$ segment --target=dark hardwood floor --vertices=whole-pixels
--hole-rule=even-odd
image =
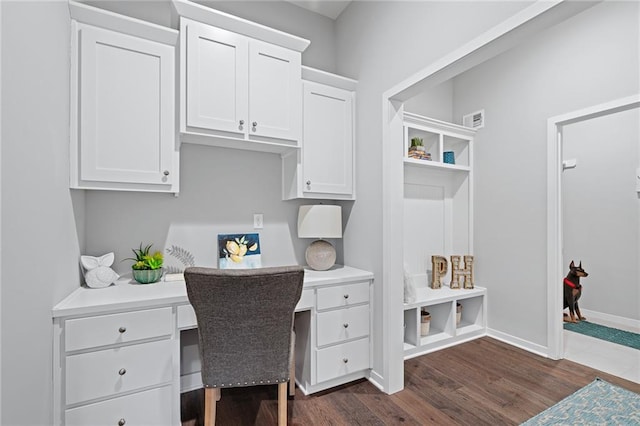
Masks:
[[[288,418],[291,425],[517,425],[549,407],[599,377],[640,394],[640,385],[567,360],[553,361],[530,353],[487,337],[405,361],[405,390],[392,395],[384,394],[365,379],[305,397],[297,388],[295,397],[288,400]],[[222,390],[222,399],[217,403],[217,425],[277,425],[277,386],[261,386]],[[203,392],[200,390],[183,394],[182,407],[183,426],[202,425],[202,403]]]

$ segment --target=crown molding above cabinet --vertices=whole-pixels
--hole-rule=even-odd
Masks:
[[[186,0],[172,0],[172,4],[178,16],[186,18],[235,33],[259,40],[291,50],[301,53],[310,45],[310,41],[245,19],[241,18]]]

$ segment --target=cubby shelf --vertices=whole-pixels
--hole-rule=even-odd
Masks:
[[[457,344],[486,334],[486,289],[478,287],[471,289],[451,289],[446,285],[436,290],[430,288],[426,274],[418,271],[429,271],[431,256],[473,255],[473,141],[477,130],[405,111],[403,115],[404,144],[403,149],[404,188],[403,221],[403,258],[405,270],[417,290],[416,301],[404,305],[404,354],[406,359]],[[428,311],[431,317],[428,334],[422,337],[420,314],[422,308]],[[462,304],[461,321],[456,323],[456,303]],[[423,148],[413,148],[412,144]]]
[[[458,125],[410,113],[404,112],[404,159],[405,165],[412,165],[421,167],[438,168],[445,170],[470,171],[471,160],[472,156],[470,144],[475,134],[475,130]],[[430,154],[431,159],[417,159],[409,157],[409,149],[413,138],[418,138],[422,141],[425,152]],[[445,162],[445,152],[453,156],[453,163]]]
[[[424,354],[482,336],[486,334],[486,288],[476,287],[472,289],[452,289],[444,285],[439,289],[432,289],[428,287],[417,287],[416,292],[416,301],[404,304],[404,343],[405,359]],[[425,336],[420,335],[420,312],[423,307],[431,314],[429,333]],[[462,307],[460,323],[456,322],[456,306],[459,302]]]
[[[469,172],[471,167],[461,165],[453,164],[441,163],[433,161],[408,158],[404,159],[405,166],[418,167],[431,168],[448,170],[464,172]]]

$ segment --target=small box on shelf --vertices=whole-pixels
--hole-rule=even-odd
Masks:
[[[421,326],[420,333],[422,337],[429,335],[431,317],[430,313],[429,313],[425,307],[424,307],[422,308],[421,309]]]

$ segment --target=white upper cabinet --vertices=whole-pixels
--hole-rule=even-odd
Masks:
[[[298,143],[301,137],[300,131],[302,122],[301,101],[301,53],[256,40],[250,40],[249,70],[249,118],[250,124],[249,131],[250,135],[287,140]]]
[[[305,78],[303,85],[303,138],[301,153],[291,153],[283,158],[283,199],[304,198],[347,200],[355,199],[354,182],[355,171],[354,162],[354,149],[355,81],[313,69],[303,67],[303,74]]]
[[[244,36],[209,26],[193,22],[183,23],[182,29],[187,38],[186,49],[186,87],[187,99],[186,112],[187,126],[205,129],[215,129],[242,137],[247,117],[248,83],[248,39]]]
[[[304,143],[302,151],[303,193],[325,193],[350,195],[353,191],[353,119],[352,115],[353,107],[353,92],[312,82],[304,82]]]
[[[72,22],[71,169],[71,188],[174,192],[178,192],[179,172],[179,155],[176,147],[175,116],[175,47],[177,31],[155,27],[148,31],[149,24],[111,14],[107,15],[87,6],[70,3],[73,17],[75,12],[90,23]],[[132,31],[126,32],[107,29],[117,21],[126,21]],[[145,36],[135,35],[136,24],[140,26]]]
[[[182,52],[182,92],[184,109],[181,121],[182,141],[187,142],[260,151],[281,152],[298,148],[301,137],[301,89],[301,53],[296,51],[237,33],[182,17],[181,22]]]

